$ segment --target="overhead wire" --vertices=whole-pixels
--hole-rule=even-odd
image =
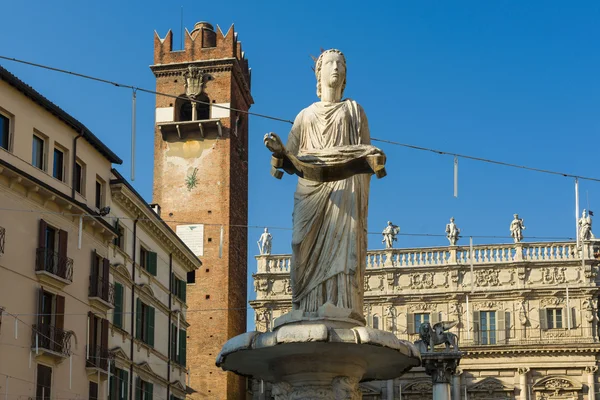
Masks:
[[[97,77],[33,62],[6,56],[0,54],[0,59],[6,60],[31,66],[95,81],[122,88],[126,88],[158,96],[163,96],[175,99],[179,99],[229,110],[271,120],[293,124],[293,121],[287,119],[221,105],[204,101],[143,88],[136,86],[117,82]],[[522,165],[480,157],[473,156],[424,147],[383,139],[375,138],[371,138],[371,140],[418,150],[431,152],[443,155],[447,155],[465,159],[488,163],[549,174],[566,177],[575,178],[596,182],[600,182],[600,178],[591,177],[539,168]]]

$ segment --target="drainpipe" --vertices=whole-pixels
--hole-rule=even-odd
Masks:
[[[166,400],[170,400],[170,387],[171,383],[170,379],[171,375],[171,331],[172,302],[172,290],[174,282],[173,281],[172,252],[169,255],[169,296],[168,305],[169,309],[168,328],[168,355],[167,388],[167,393]],[[179,332],[176,333],[179,334]]]
[[[71,196],[74,201],[75,197],[75,177],[76,179],[75,172],[76,167],[77,151],[77,140],[83,136],[83,129],[73,140],[73,153],[72,174],[72,191]]]
[[[134,322],[137,316],[134,310],[136,310],[135,305],[135,274],[136,252],[137,226],[138,219],[134,220],[133,233],[133,242],[132,265],[132,273],[131,277],[132,281],[132,290],[131,297],[132,313],[131,324],[130,357],[131,362],[129,376],[129,398],[133,400],[133,377],[134,339],[135,335],[134,330]]]

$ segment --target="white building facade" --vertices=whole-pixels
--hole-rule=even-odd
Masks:
[[[395,333],[399,338],[414,341],[418,339],[419,325],[424,322],[458,321],[458,325],[450,330],[458,336],[461,349],[466,353],[453,380],[453,398],[458,399],[509,399],[530,400],[553,399],[593,399],[598,391],[597,368],[600,345],[598,334],[598,272],[597,249],[592,242],[585,242],[578,248],[575,242],[559,243],[526,243],[474,246],[472,269],[469,248],[458,246],[431,248],[374,250],[368,252],[364,285],[365,300],[364,313],[370,326]],[[255,311],[257,330],[266,331],[272,328],[274,319],[291,309],[291,290],[289,278],[290,255],[257,255],[257,271],[254,275],[256,300],[249,302]],[[431,378],[419,367],[393,381],[364,383],[362,387],[364,399],[431,399]],[[269,386],[253,383],[253,398],[270,398]]]

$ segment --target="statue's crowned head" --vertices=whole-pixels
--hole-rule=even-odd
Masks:
[[[317,96],[321,99],[323,79],[328,79],[327,84],[331,85],[341,83],[341,95],[344,92],[346,84],[346,60],[344,55],[340,50],[334,49],[330,49],[321,53],[316,62],[315,72],[317,81]],[[336,67],[329,69],[329,62],[335,63]],[[328,76],[323,76],[324,65]]]

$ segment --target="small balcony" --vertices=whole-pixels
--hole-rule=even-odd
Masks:
[[[104,311],[114,308],[114,304],[115,300],[114,294],[115,292],[113,284],[105,281],[97,276],[91,275],[89,279],[89,283],[88,294],[90,302],[93,306],[95,306]]]
[[[58,288],[61,289],[66,285],[72,283],[73,277],[73,261],[71,258],[62,256],[57,252],[51,249],[45,248],[38,248],[36,252],[36,262],[35,269],[39,279],[46,283]]]
[[[53,358],[61,360],[70,356],[71,352],[71,340],[72,332],[66,331],[53,325],[41,324],[32,325],[32,350],[38,354],[42,352]]]
[[[101,346],[89,346],[89,350],[88,355],[86,362],[86,368],[88,371],[88,373],[94,373],[98,371],[104,372],[108,372],[108,362],[114,358],[112,353],[108,349]],[[111,362],[112,366],[114,366],[114,362]]]

